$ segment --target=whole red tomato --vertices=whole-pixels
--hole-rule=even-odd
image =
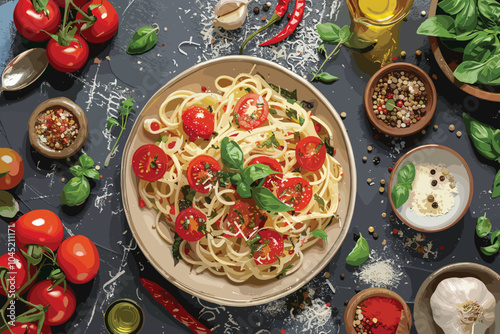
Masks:
[[[24,173],[24,164],[19,154],[13,150],[9,148],[0,148],[0,186],[0,190],[5,190],[13,188],[18,185],[21,181],[23,177]],[[1,175],[6,174],[2,177]]]
[[[10,280],[7,282],[13,283],[13,287],[9,285],[6,281],[9,294],[19,291],[19,289],[27,283],[29,278],[28,269],[28,264],[25,258],[21,252],[17,251],[12,253],[6,253],[0,257],[0,267],[4,267],[8,269],[9,273],[7,277]],[[31,266],[31,274],[34,275],[37,267]],[[0,294],[6,295],[3,288],[0,288]],[[24,289],[25,293],[28,290]],[[11,289],[15,291],[11,292]]]
[[[57,262],[69,281],[76,284],[83,284],[93,279],[96,275],[99,269],[100,261],[98,251],[94,243],[86,237],[82,235],[74,235],[64,240],[58,250],[57,255]]]
[[[46,49],[49,62],[55,69],[61,72],[73,72],[82,68],[85,64],[89,55],[89,47],[85,40],[80,35],[76,35],[73,37],[79,41],[72,40],[68,46],[62,46],[55,40],[51,38],[48,43]]]
[[[50,38],[49,33],[53,35],[57,31],[61,21],[61,16],[59,8],[53,0],[48,0],[46,7],[46,11],[44,10],[37,12],[34,7],[32,2],[29,0],[19,0],[14,11],[14,23],[17,29],[22,36],[29,40],[37,42],[44,41]]]
[[[78,7],[82,7],[88,0],[73,0],[73,3]],[[65,8],[65,0],[54,0],[59,7]],[[75,8],[72,6],[70,6],[70,8]]]
[[[199,138],[208,139],[211,137],[214,131],[215,124],[214,121],[215,117],[208,109],[196,106],[191,106],[184,111],[182,115],[183,129],[188,136],[190,141],[194,141]]]
[[[10,330],[15,334],[36,334],[38,330],[38,328],[35,324],[31,323],[20,323],[16,322],[15,325],[10,327]],[[45,331],[45,325],[40,333],[41,334],[51,334],[51,330],[50,332]],[[8,328],[0,333],[3,334],[11,334],[11,333]]]
[[[15,224],[15,240],[18,248],[26,251],[26,245],[35,244],[48,247],[53,251],[56,251],[63,239],[63,226],[61,221],[56,214],[48,210],[33,210],[20,217]]]
[[[82,10],[87,13],[89,6],[96,5],[100,5],[97,7],[92,9],[92,14],[97,18],[90,28],[85,29],[85,23],[81,25],[82,29],[81,34],[89,43],[103,43],[111,39],[118,29],[119,19],[117,12],[110,2],[106,0],[93,0],[82,7]],[[79,11],[76,16],[77,19],[83,19],[83,16]]]
[[[63,285],[58,285],[51,289],[50,288],[53,283],[51,280],[43,280],[32,287],[28,295],[27,300],[31,303],[38,305],[40,304],[44,306],[49,305],[47,312],[45,314],[45,324],[51,326],[55,326],[65,323],[73,314],[76,307],[76,300],[75,295],[71,287],[67,286],[65,291]]]

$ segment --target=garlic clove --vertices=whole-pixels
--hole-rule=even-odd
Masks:
[[[237,29],[241,27],[245,21],[248,13],[248,9],[247,5],[253,0],[220,0],[218,4],[214,8],[215,15],[214,26],[223,28],[227,30],[233,30]]]

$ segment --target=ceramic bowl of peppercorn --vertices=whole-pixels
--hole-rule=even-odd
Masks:
[[[393,137],[400,137],[413,135],[420,132],[429,125],[436,109],[437,100],[436,89],[430,77],[421,69],[414,65],[406,63],[394,63],[382,68],[372,76],[365,89],[364,100],[366,114],[372,125],[379,131]]]
[[[48,158],[55,159],[62,159],[72,156],[82,148],[87,139],[88,133],[88,123],[85,115],[82,109],[74,102],[64,97],[57,97],[45,101],[35,108],[28,122],[28,132],[30,142],[37,152]]]
[[[346,329],[348,334],[372,333],[374,334],[385,333],[406,334],[410,332],[412,321],[411,311],[405,301],[396,293],[387,289],[374,287],[366,289],[357,294],[349,301],[344,314],[344,320]]]

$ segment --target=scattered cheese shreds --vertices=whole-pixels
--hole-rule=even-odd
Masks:
[[[387,288],[388,286],[393,287],[397,287],[403,275],[401,268],[395,263],[394,259],[384,259],[380,256],[376,254],[374,250],[372,250],[370,256],[370,260],[359,268],[359,271],[353,274],[358,277],[361,283],[369,285],[372,287],[382,287]]]

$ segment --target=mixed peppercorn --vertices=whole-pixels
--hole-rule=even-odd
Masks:
[[[62,108],[50,109],[40,114],[35,124],[35,130],[39,138],[41,143],[52,149],[61,150],[73,144],[78,135],[79,127],[78,123],[74,115],[69,111]]]

